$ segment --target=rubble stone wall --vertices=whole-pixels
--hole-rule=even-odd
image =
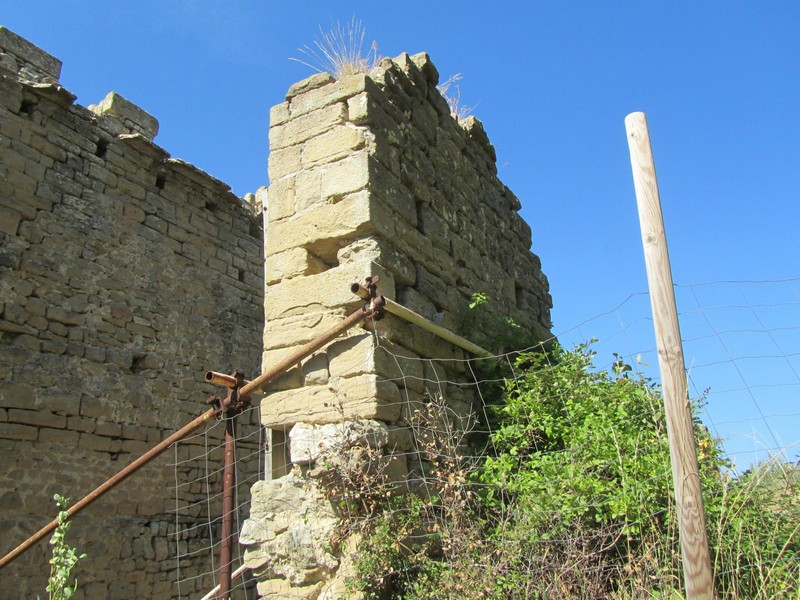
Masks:
[[[0,526],[3,555],[56,516],[53,492],[78,500],[149,448],[206,410],[204,400],[215,391],[202,381],[205,370],[257,372],[263,323],[263,243],[260,211],[234,195],[226,185],[153,144],[159,123],[144,111],[115,93],[87,109],[59,84],[60,61],[9,31],[0,27],[0,452]],[[76,571],[80,586],[76,598],[169,598],[178,596],[178,578],[182,597],[198,597],[212,587],[209,535],[219,539],[218,520],[209,528],[209,518],[218,519],[222,451],[205,452],[219,444],[221,425],[158,458],[75,518],[68,540],[88,555]],[[50,550],[43,541],[3,570],[0,598],[44,597]],[[240,501],[246,500],[259,468],[256,412],[240,420],[243,436],[256,441],[239,447]],[[195,552],[197,557],[181,559],[179,573],[175,555]]]
[[[317,74],[291,87],[284,102],[271,110],[269,173],[270,187],[259,192],[268,210],[265,233],[266,267],[264,366],[284,357],[292,347],[310,340],[360,306],[348,285],[378,274],[381,294],[480,344],[493,332],[471,330],[465,315],[472,293],[488,293],[493,309],[541,339],[549,338],[551,298],[538,258],[530,252],[531,230],[517,213],[521,203],[497,177],[495,152],[477,118],[457,120],[437,88],[438,72],[426,54],[405,55],[385,60],[373,71],[336,80],[327,74]],[[410,486],[419,481],[423,467],[411,427],[413,410],[434,395],[443,395],[452,419],[459,421],[478,409],[479,398],[457,383],[469,380],[463,350],[391,314],[383,320],[356,328],[286,374],[261,404],[262,422],[272,429],[272,478],[254,488],[253,510],[242,534],[248,564],[260,579],[259,592],[270,598],[337,598],[344,595],[349,558],[345,550],[333,543],[332,506],[325,498],[323,477],[339,454],[359,447],[379,450],[390,478]]]

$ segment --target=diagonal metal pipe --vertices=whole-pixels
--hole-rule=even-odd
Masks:
[[[274,366],[243,386],[239,390],[240,395],[246,395],[260,390],[283,374],[290,368],[324,346],[337,337],[373,314],[372,304],[368,305],[353,312],[346,318],[313,340],[304,345]],[[69,519],[88,506],[145,465],[163,453],[166,449],[215,417],[216,409],[211,408],[155,446],[73,505],[66,511]],[[56,529],[58,522],[57,517],[0,559],[0,570]]]

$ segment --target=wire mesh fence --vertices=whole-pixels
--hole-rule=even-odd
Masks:
[[[336,479],[329,494],[342,520],[342,538],[357,532],[364,545],[353,576],[355,589],[425,598],[433,589],[466,597],[627,597],[681,589],[680,555],[671,479],[648,295],[632,294],[616,307],[556,334],[564,352],[535,347],[485,358],[418,358],[375,333],[375,349],[347,368],[361,374],[377,360],[394,365],[392,381],[402,393],[394,401],[401,416],[393,430],[394,445],[365,451],[366,468],[335,464]],[[776,590],[796,593],[800,566],[797,524],[797,461],[800,421],[796,400],[800,385],[800,279],[722,282],[675,286],[692,400],[716,585],[723,597],[774,597]],[[212,426],[174,447],[175,515],[174,546],[179,597],[191,597],[216,585],[221,496],[222,445]],[[260,427],[241,429],[237,459],[237,532],[248,510],[247,488],[264,474],[264,438]],[[269,453],[284,456],[284,464],[266,476],[280,476],[291,468],[288,432],[274,432]],[[252,597],[253,583],[245,576],[234,582],[233,597]],[[342,399],[363,382],[357,377],[343,377],[338,389]],[[399,460],[408,475],[398,478],[391,471]]]

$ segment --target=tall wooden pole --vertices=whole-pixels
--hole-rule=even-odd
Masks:
[[[638,112],[627,115],[625,120],[643,244],[661,375],[678,518],[687,600],[709,600],[714,598],[713,583],[690,404],[688,397],[686,373],[665,232],[652,152],[645,114]]]

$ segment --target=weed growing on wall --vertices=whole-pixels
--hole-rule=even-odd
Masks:
[[[364,26],[354,16],[349,23],[343,25],[338,22],[327,32],[320,27],[320,36],[311,46],[305,45],[297,50],[304,55],[304,59],[293,58],[289,59],[307,66],[317,72],[328,73],[337,79],[360,73],[368,72],[378,65],[381,59],[377,52],[377,43],[373,41],[369,51],[365,54],[363,49],[366,33]]]
[[[54,499],[59,510],[58,517],[58,525],[49,543],[52,547],[52,555],[50,561],[51,569],[46,590],[49,600],[66,600],[72,597],[78,586],[77,580],[72,581],[72,571],[78,562],[88,555],[84,554],[78,555],[76,549],[68,545],[66,541],[66,535],[70,528],[71,524],[67,510],[70,500],[56,493]]]
[[[461,100],[460,86],[457,84],[462,78],[461,73],[456,73],[448,78],[447,80],[437,86],[438,90],[446,100],[450,109],[450,113],[456,120],[460,121],[465,119],[473,113],[475,107],[464,104]]]

